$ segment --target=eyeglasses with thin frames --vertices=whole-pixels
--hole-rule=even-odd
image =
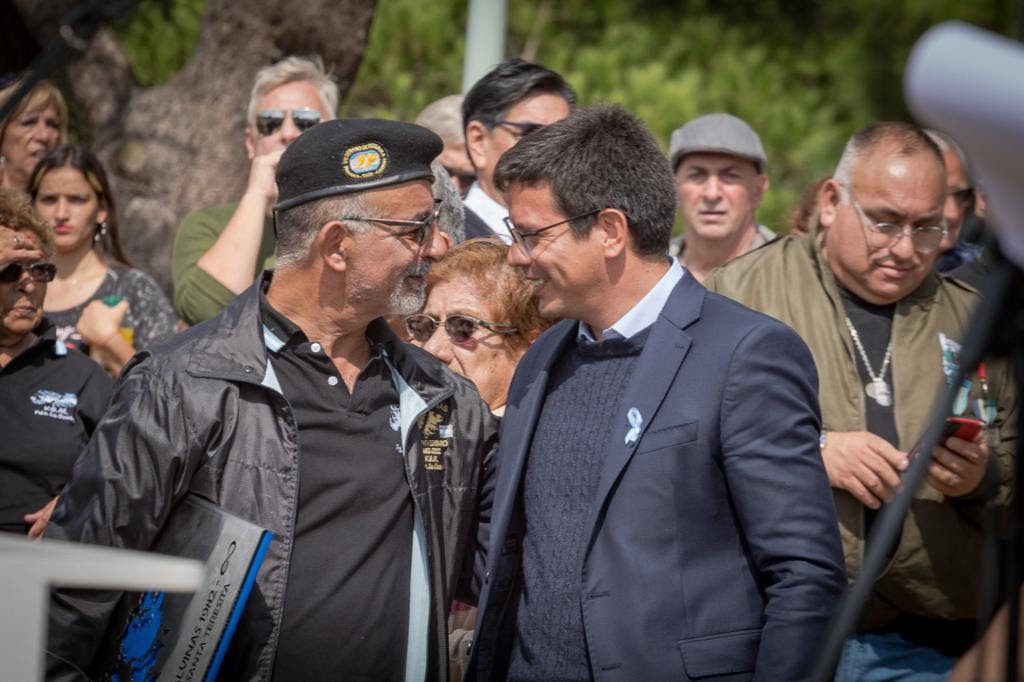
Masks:
[[[480,326],[496,334],[506,335],[516,333],[519,329],[515,326],[488,322],[466,315],[456,314],[445,317],[443,324],[446,333],[453,343],[460,344],[467,344]],[[406,328],[411,337],[421,343],[426,343],[434,334],[442,321],[423,313],[408,315],[405,319]]]
[[[867,228],[866,234],[871,248],[889,248],[893,246],[909,232],[903,226],[895,223],[873,221],[866,213],[854,197],[850,188],[844,187],[847,201],[857,213],[863,227]],[[947,234],[947,227],[938,225],[928,225],[924,226],[910,226],[909,231],[911,242],[915,251],[921,254],[929,254],[937,250],[941,242]]]
[[[286,116],[290,115],[295,126],[300,132],[304,132],[321,121],[321,114],[312,108],[305,107],[288,111],[277,109],[270,109],[259,112],[256,117],[256,128],[261,136],[269,136],[278,130],[283,124]]]
[[[519,122],[507,120],[497,120],[494,125],[506,127],[517,140],[546,127],[545,124],[530,122]]]
[[[51,282],[55,277],[57,269],[55,264],[46,262],[39,262],[27,265],[15,262],[8,265],[0,271],[0,282],[5,283],[12,283],[19,282],[26,271],[32,280],[39,283]]]
[[[523,230],[517,227],[508,216],[503,217],[503,221],[511,234],[515,245],[519,247],[527,256],[531,256],[533,250],[536,246],[538,242],[537,237],[543,233],[556,227],[573,222],[577,220],[597,214],[604,209],[595,209],[566,219],[534,230]]]
[[[406,238],[415,235],[413,241],[420,247],[424,246],[428,232],[438,220],[442,205],[441,199],[435,199],[433,209],[429,216],[421,220],[404,220],[385,218],[375,218],[350,216],[336,218],[340,221],[367,222],[393,227],[407,228],[394,233],[393,236],[400,238]]]

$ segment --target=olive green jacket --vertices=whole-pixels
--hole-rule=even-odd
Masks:
[[[945,619],[973,618],[976,614],[984,536],[983,509],[987,502],[997,506],[1001,515],[1008,512],[1012,493],[1012,459],[1016,438],[1016,401],[1009,365],[996,361],[988,364],[989,396],[997,401],[998,415],[985,434],[992,451],[985,480],[976,493],[957,499],[948,498],[925,482],[915,495],[895,553],[877,583],[860,625],[866,630],[881,628],[903,614]],[[786,237],[740,257],[712,273],[705,286],[791,325],[811,348],[820,379],[819,393],[824,431],[866,431],[864,391],[855,362],[855,348],[844,322],[845,313],[834,277],[821,256],[815,235]],[[922,435],[934,402],[946,388],[940,334],[960,344],[973,309],[979,300],[976,290],[945,276],[929,275],[915,291],[897,303],[891,331],[892,350],[891,373],[894,396],[894,414],[900,449],[907,452]],[[833,488],[849,579],[858,576],[864,554],[864,507],[847,491]],[[982,395],[978,377],[972,376],[971,400]],[[987,500],[981,490],[991,491]]]

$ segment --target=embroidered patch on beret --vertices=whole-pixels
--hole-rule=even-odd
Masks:
[[[343,155],[342,161],[345,174],[352,179],[360,179],[378,176],[384,173],[387,167],[388,161],[387,153],[382,146],[376,143],[369,143],[348,148]]]

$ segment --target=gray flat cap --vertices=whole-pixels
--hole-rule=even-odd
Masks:
[[[712,113],[694,119],[672,132],[670,143],[670,160],[673,170],[677,168],[679,162],[684,155],[697,152],[722,153],[748,159],[756,163],[759,172],[763,172],[767,161],[762,143],[756,132],[742,119],[726,113]]]

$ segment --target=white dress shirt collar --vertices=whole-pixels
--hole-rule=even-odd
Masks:
[[[465,206],[473,210],[483,221],[489,227],[506,243],[511,243],[511,234],[502,219],[508,215],[508,209],[503,206],[486,194],[478,182],[474,182],[467,193],[463,201]]]
[[[656,321],[675,286],[686,274],[677,259],[672,257],[669,269],[647,294],[616,322],[601,333],[603,339],[615,336],[628,339],[648,327]],[[595,340],[586,323],[579,321],[578,336],[590,341]]]

